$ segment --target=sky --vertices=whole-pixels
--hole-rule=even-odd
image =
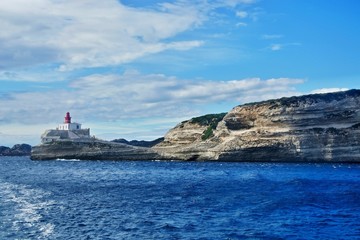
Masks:
[[[64,120],[65,113],[70,112],[73,120],[92,130],[91,134],[99,138],[109,140],[118,138],[151,140],[162,136],[179,122],[205,114],[226,112],[241,104],[280,97],[356,89],[360,89],[360,1],[352,0],[181,0],[166,1],[148,0],[77,0],[13,0],[0,2],[0,145],[9,146],[18,143],[39,144],[41,134],[47,129],[53,129]]]

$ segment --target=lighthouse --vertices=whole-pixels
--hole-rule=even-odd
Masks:
[[[60,141],[88,141],[90,138],[90,128],[82,129],[80,123],[72,122],[70,112],[66,112],[63,123],[58,125],[59,126],[55,129],[49,129],[45,131],[46,132],[41,135],[41,139],[42,143],[50,143]]]
[[[56,129],[61,130],[80,130],[81,128],[81,124],[77,123],[72,123],[71,121],[71,117],[69,112],[67,112],[64,118],[64,122],[63,124],[59,124],[58,128]]]

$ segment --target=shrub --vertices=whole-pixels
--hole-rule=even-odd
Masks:
[[[213,130],[212,126],[209,126],[203,133],[201,139],[202,137],[203,142],[204,141],[213,136]]]
[[[201,137],[201,138],[203,141],[213,136],[213,130],[215,130],[218,124],[224,117],[227,113],[222,113],[218,114],[210,114],[198,117],[192,118],[190,121],[190,123],[196,123],[202,126],[208,126],[206,130],[203,133]]]

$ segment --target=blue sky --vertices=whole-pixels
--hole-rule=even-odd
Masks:
[[[39,143],[41,133],[48,128],[54,128],[61,123],[66,112],[70,111],[74,120],[91,129],[92,134],[104,139],[124,138],[131,139],[152,139],[162,136],[179,122],[201,114],[224,112],[239,104],[286,96],[360,88],[360,37],[359,18],[360,2],[353,0],[302,1],[278,0],[180,0],[176,1],[104,0],[67,1],[63,0],[15,0],[0,2],[0,121],[0,146],[26,142],[34,145]]]

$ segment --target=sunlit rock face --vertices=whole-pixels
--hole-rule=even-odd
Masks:
[[[171,159],[192,160],[244,161],[275,161],[318,162],[360,162],[360,90],[349,90],[351,91],[322,94],[317,94],[272,100],[256,103],[247,104],[235,107],[218,122],[208,138],[203,137],[210,124],[200,124],[191,120],[181,123],[167,133],[164,141],[153,148],[165,158]]]

